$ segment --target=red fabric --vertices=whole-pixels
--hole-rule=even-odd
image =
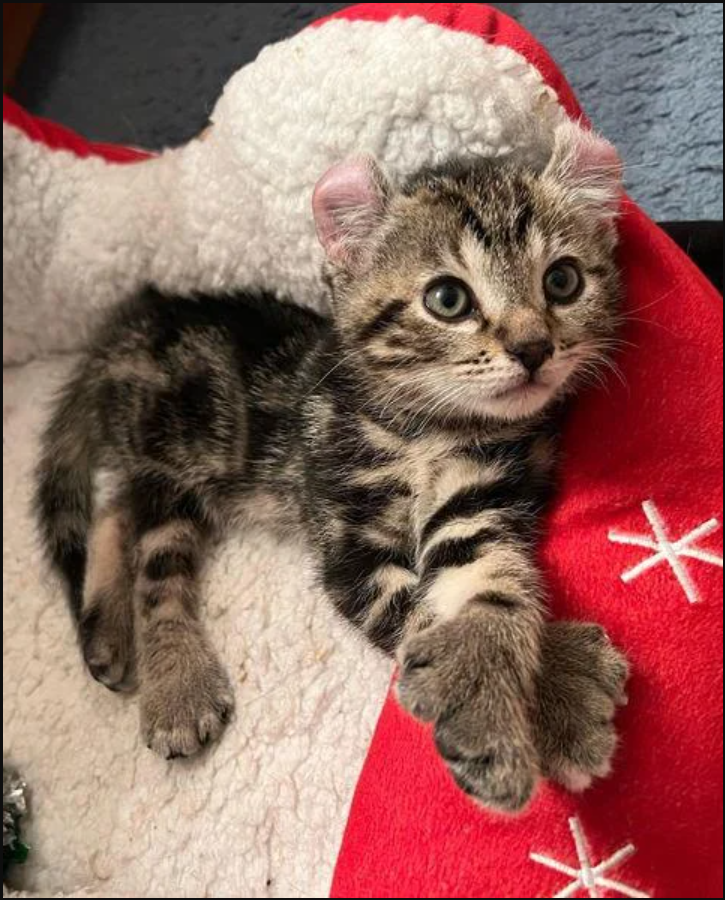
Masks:
[[[111,162],[121,163],[138,161],[148,158],[151,154],[141,150],[111,144],[90,142],[65,127],[41,118],[30,115],[14,101],[3,95],[3,121],[20,129],[32,140],[45,144],[53,150],[68,150],[80,157],[99,156]]]
[[[713,565],[693,559],[683,561],[700,594],[700,603],[689,603],[670,566],[662,562],[626,585],[619,576],[652,553],[645,548],[611,542],[609,530],[654,537],[641,505],[650,498],[655,503],[674,541],[714,515],[722,522],[722,298],[672,242],[629,201],[621,227],[621,259],[627,284],[629,323],[622,336],[631,343],[620,360],[626,385],[610,377],[608,390],[595,391],[577,405],[565,435],[563,483],[549,521],[542,556],[550,584],[555,617],[600,621],[633,663],[629,705],[617,718],[622,741],[613,776],[578,797],[545,784],[524,818],[499,818],[477,808],[455,787],[436,754],[428,730],[406,715],[390,695],[383,711],[354,798],[332,888],[332,897],[554,897],[574,879],[530,860],[533,851],[579,869],[568,819],[576,815],[588,839],[593,864],[605,859],[631,841],[637,852],[606,875],[653,897],[722,897],[722,572]],[[365,4],[343,13],[352,17],[383,19],[394,12],[420,13],[437,22],[481,34],[514,47],[540,67],[571,115],[579,115],[576,102],[547,55],[521,28],[495,11],[470,4]],[[696,545],[721,555],[721,530],[701,539]],[[625,896],[621,891],[600,887],[598,894],[582,889],[566,896]]]

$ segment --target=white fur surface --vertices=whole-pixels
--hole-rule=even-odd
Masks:
[[[16,763],[32,788],[32,811],[27,839],[33,850],[27,867],[15,869],[29,891],[41,897],[62,893],[109,896],[326,897],[352,794],[388,684],[391,665],[340,622],[312,578],[304,547],[276,544],[266,533],[256,532],[235,539],[222,549],[208,572],[206,622],[236,685],[237,713],[220,744],[202,760],[165,762],[147,750],[139,738],[136,700],[109,692],[85,674],[62,593],[44,568],[28,511],[31,473],[47,401],[69,367],[69,361],[57,359],[5,370],[3,390],[3,757]]]
[[[96,159],[82,160],[32,144],[15,129],[4,125],[4,361],[15,362],[79,346],[86,335],[92,309],[103,308],[147,279],[170,291],[229,289],[250,284],[292,295],[301,303],[321,306],[320,254],[310,216],[311,188],[326,168],[346,156],[368,152],[376,156],[392,176],[403,175],[455,151],[492,156],[514,153],[540,163],[550,154],[552,128],[565,117],[552,91],[543,82],[539,73],[514,51],[413,18],[380,23],[333,21],[263,50],[257,60],[232,76],[212,115],[213,127],[205,138],[146,162],[119,167]]]
[[[136,702],[111,694],[84,673],[63,598],[42,565],[28,509],[31,473],[47,398],[68,367],[68,360],[26,361],[80,346],[95,312],[150,279],[169,291],[229,289],[252,284],[291,294],[300,302],[320,306],[323,297],[310,206],[313,184],[329,165],[349,155],[371,152],[397,177],[456,150],[489,155],[516,153],[542,163],[550,153],[553,129],[565,115],[537,72],[514,52],[410,18],[385,24],[332,22],[268,49],[231,79],[214,112],[209,137],[140,164],[117,166],[50,151],[4,125],[4,361],[19,364],[4,372],[3,713],[4,756],[17,763],[34,791],[29,837],[33,849],[23,885],[33,895],[113,896],[326,897],[351,797],[386,690],[390,666],[342,626],[313,582],[303,548],[277,545],[261,531],[238,537],[222,550],[208,573],[208,619],[213,637],[237,683],[238,716],[221,742],[204,761],[168,764],[154,757],[139,741]]]

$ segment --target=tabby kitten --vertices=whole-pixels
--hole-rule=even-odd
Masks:
[[[613,712],[622,699],[627,665],[597,625],[545,622],[543,583],[535,562],[536,522],[551,487],[559,401],[606,355],[618,320],[619,288],[613,253],[621,185],[619,160],[606,142],[573,126],[561,126],[546,169],[538,173],[493,160],[459,160],[421,172],[394,188],[370,159],[336,165],[319,181],[312,199],[316,225],[326,256],[334,313],[331,321],[266,295],[167,298],[150,289],[114,310],[66,388],[45,437],[36,496],[43,533],[52,560],[65,577],[90,673],[114,691],[140,683],[142,731],[150,747],[166,758],[189,755],[219,736],[233,709],[233,691],[200,620],[199,576],[208,544],[272,494],[287,522],[299,521],[316,553],[322,582],[336,608],[374,643],[400,661],[398,697],[413,715],[433,723],[437,746],[459,785],[482,803],[507,811],[524,807],[541,773],[576,788],[607,772],[615,743]]]

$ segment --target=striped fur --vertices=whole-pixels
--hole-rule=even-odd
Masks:
[[[550,491],[560,399],[601,354],[616,326],[618,295],[609,215],[587,206],[559,179],[488,163],[459,164],[420,174],[396,191],[376,169],[365,196],[375,215],[356,215],[351,233],[338,237],[346,221],[335,211],[324,221],[335,313],[331,321],[264,295],[169,299],[150,289],[117,309],[103,327],[61,398],[45,437],[36,501],[51,560],[65,576],[86,660],[93,675],[114,689],[140,683],[143,731],[150,746],[165,756],[188,755],[219,735],[233,708],[232,689],[200,622],[199,577],[207,544],[245,516],[260,495],[275,496],[285,526],[303,527],[319,562],[320,577],[335,607],[383,651],[399,654],[401,701],[415,714],[435,722],[437,742],[457,781],[483,803],[514,810],[526,803],[540,770],[571,775],[568,748],[538,735],[537,684],[546,637],[543,586],[534,561],[537,521]],[[449,274],[467,285],[476,302],[466,322],[440,322],[420,302],[427,282]],[[542,295],[541,277],[551,257],[578,258],[586,284],[579,304],[553,310]],[[544,330],[554,349],[538,374],[526,378],[509,345]],[[548,684],[548,715],[561,717],[560,695]],[[588,728],[581,742],[601,740],[602,723]],[[585,766],[587,773],[608,762],[608,751]],[[330,197],[322,187],[316,198],[318,216]]]

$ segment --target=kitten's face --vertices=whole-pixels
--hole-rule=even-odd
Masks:
[[[613,256],[615,242],[613,221],[620,194],[619,165],[609,144],[566,125],[547,167],[541,175],[491,162],[459,163],[422,173],[394,192],[369,160],[336,166],[319,184],[314,202],[318,229],[330,260],[337,323],[345,351],[355,355],[355,368],[369,376],[366,381],[377,398],[391,406],[422,410],[441,417],[449,415],[516,420],[533,415],[570,388],[600,360],[608,347],[617,322],[618,282]]]

